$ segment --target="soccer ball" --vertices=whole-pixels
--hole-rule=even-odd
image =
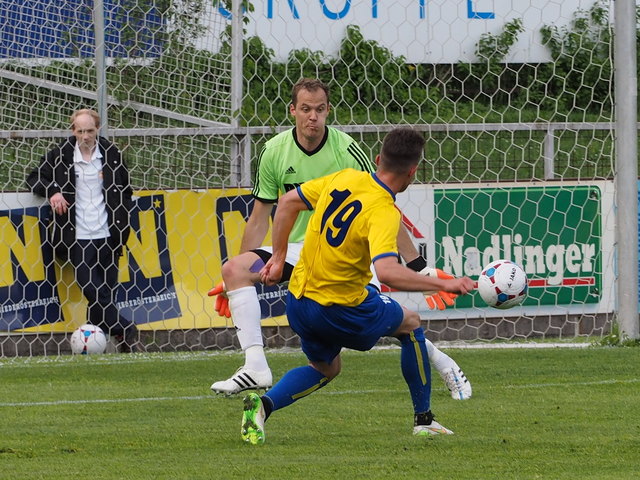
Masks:
[[[85,324],[76,329],[71,336],[70,341],[72,353],[77,354],[95,354],[104,353],[107,345],[107,338],[103,331],[99,327],[89,324]]]
[[[501,309],[508,309],[520,304],[525,299],[528,289],[528,280],[526,275],[522,268],[516,264],[508,260],[498,260],[491,263],[484,268],[478,279],[478,290],[481,297],[489,306]]]

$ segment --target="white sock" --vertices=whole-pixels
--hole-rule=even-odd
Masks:
[[[269,368],[264,351],[263,345],[255,345],[250,347],[245,350],[245,367],[250,368],[257,371],[261,371],[268,370]]]
[[[438,349],[432,342],[427,339],[425,341],[431,365],[440,373],[447,369],[457,367],[457,363],[450,357]]]
[[[229,304],[238,339],[241,347],[245,354],[245,367],[260,371],[268,369],[268,364],[264,353],[263,342],[261,327],[261,311],[259,301],[255,287],[251,286],[241,288],[227,292],[229,299]]]

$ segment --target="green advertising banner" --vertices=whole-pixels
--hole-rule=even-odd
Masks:
[[[601,190],[596,186],[541,186],[537,187],[512,187],[465,189],[436,189],[434,193],[435,215],[435,243],[436,265],[459,276],[466,275],[476,279],[483,267],[495,259],[510,259],[524,268],[529,280],[529,294],[523,305],[548,306],[600,303],[602,288],[602,237]],[[485,307],[484,303],[477,292],[472,295],[457,298],[456,308]]]

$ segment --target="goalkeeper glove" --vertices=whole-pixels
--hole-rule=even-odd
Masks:
[[[433,310],[436,309],[445,310],[447,306],[454,306],[454,301],[458,294],[442,291],[437,292],[425,297],[428,307]],[[427,276],[443,279],[452,279],[455,277],[439,269],[428,267],[426,267],[417,273]]]
[[[229,304],[229,300],[225,292],[225,287],[224,282],[221,282],[218,284],[208,292],[208,296],[217,296],[215,302],[214,306],[214,310],[221,316],[228,318],[230,318],[231,314]]]
[[[458,296],[457,294],[444,291],[439,291],[437,292],[425,294],[425,299],[429,308],[433,310],[437,309],[441,310],[445,310],[447,306],[454,306],[454,299]],[[439,269],[428,267],[425,259],[421,256],[420,256],[410,262],[408,262],[406,266],[411,269],[422,275],[444,279],[451,279],[455,277]]]

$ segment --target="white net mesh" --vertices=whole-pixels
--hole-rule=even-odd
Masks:
[[[258,153],[267,139],[292,124],[288,112],[292,85],[302,76],[320,78],[330,86],[333,111],[329,121],[354,137],[373,160],[385,133],[397,124],[410,124],[425,132],[428,148],[414,187],[399,200],[418,246],[431,264],[458,274],[476,276],[488,261],[507,257],[522,264],[533,284],[524,306],[507,311],[489,310],[475,294],[443,312],[429,312],[420,296],[396,294],[408,305],[420,310],[432,338],[452,340],[508,340],[533,337],[569,337],[606,334],[614,306],[613,203],[614,160],[611,7],[609,2],[537,0],[516,5],[479,0],[452,4],[444,1],[355,2],[349,1],[295,2],[255,1],[245,5],[243,53],[232,52],[231,2],[177,1],[104,1],[105,31],[96,31],[92,8],[76,0],[63,2],[1,2],[0,89],[2,100],[0,120],[0,188],[2,195],[0,250],[5,267],[0,293],[3,311],[1,355],[69,351],[65,335],[86,321],[84,301],[69,269],[51,261],[52,269],[30,270],[32,264],[46,265],[48,252],[40,247],[45,236],[48,203],[25,192],[25,178],[46,152],[69,135],[69,114],[82,107],[97,108],[100,92],[107,95],[108,136],[124,154],[136,197],[132,234],[120,266],[118,306],[139,325],[149,349],[226,348],[237,344],[231,322],[215,315],[207,290],[220,280],[220,263],[236,254],[251,202],[249,191]],[[267,346],[296,343],[283,315],[282,287],[260,290]],[[95,41],[103,33],[105,40],[106,85],[99,85]],[[242,66],[242,94],[234,111],[233,61]],[[54,297],[60,316],[47,316],[37,299]]]

